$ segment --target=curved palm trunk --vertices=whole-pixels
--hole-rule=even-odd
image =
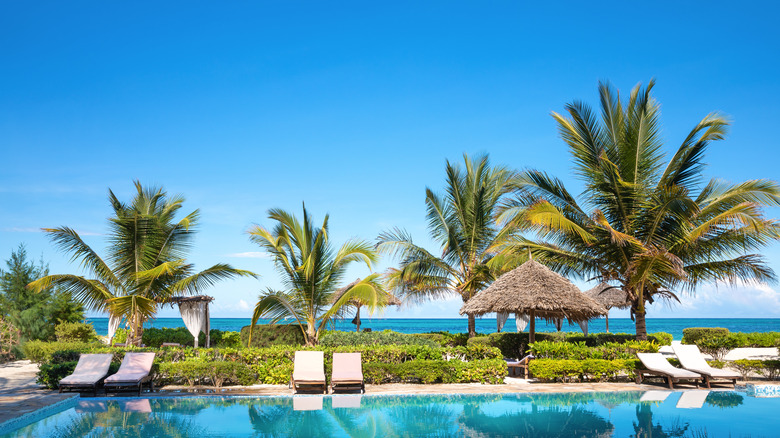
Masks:
[[[356,332],[360,332],[361,327],[360,310],[361,305],[357,305],[359,306],[356,306],[356,313],[355,320],[356,328]]]
[[[646,317],[646,313],[643,305],[641,305],[641,310],[637,309],[635,312],[636,338],[638,341],[647,340]]]
[[[307,346],[317,346],[317,337],[316,320],[311,318],[307,320],[306,342]]]

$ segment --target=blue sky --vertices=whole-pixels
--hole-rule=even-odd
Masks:
[[[407,229],[419,243],[430,246],[425,230],[424,189],[442,187],[445,159],[459,161],[463,153],[489,153],[493,162],[517,168],[538,168],[562,177],[571,188],[579,185],[570,175],[569,157],[549,113],[576,99],[596,105],[598,80],[609,80],[626,93],[637,83],[656,77],[667,151],[679,144],[692,126],[709,112],[722,111],[734,120],[730,135],[709,150],[707,176],[736,181],[754,178],[779,179],[775,125],[780,116],[780,30],[776,27],[777,7],[772,2],[639,3],[621,2],[338,2],[74,2],[7,2],[0,6],[0,139],[3,167],[0,177],[0,256],[5,260],[19,243],[25,242],[31,254],[49,261],[53,272],[76,271],[38,229],[66,225],[79,230],[94,247],[104,249],[109,187],[123,199],[132,196],[134,178],[186,196],[186,210],[201,209],[202,222],[191,259],[200,269],[221,261],[262,274],[262,279],[225,282],[208,292],[216,298],[213,316],[247,317],[260,289],[280,285],[269,259],[260,257],[245,232],[253,224],[267,225],[266,211],[275,206],[299,212],[302,200],[318,220],[330,212],[332,237],[339,242],[353,236],[373,240],[380,231],[396,225]],[[705,287],[673,308],[654,305],[649,316],[780,317],[780,287],[769,285],[728,288]],[[456,299],[385,313],[389,317],[455,317],[461,303]],[[775,271],[780,271],[780,245],[765,251]],[[380,272],[393,263],[386,259],[377,268]],[[349,276],[365,275],[366,269],[355,269]]]

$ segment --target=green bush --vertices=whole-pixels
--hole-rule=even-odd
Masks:
[[[637,341],[633,340],[623,343],[607,343],[599,345],[595,347],[589,347],[583,342],[571,343],[573,342],[562,342],[538,341],[534,343],[530,351],[536,358],[543,359],[559,359],[574,360],[597,359],[611,360],[620,359],[630,359],[635,358],[637,352],[657,352],[660,346],[654,342],[646,341]]]
[[[613,379],[621,373],[625,373],[631,376],[636,367],[638,361],[630,360],[619,360],[591,359],[581,360],[559,359],[535,359],[529,363],[529,371],[537,378],[546,381],[557,381],[570,382],[574,380],[591,380],[603,381]]]
[[[190,359],[178,362],[162,363],[159,368],[160,379],[169,383],[180,383],[185,382],[190,386],[209,381],[214,387],[221,388],[224,384],[247,385],[253,384],[256,379],[249,366],[243,363],[230,361],[208,361],[201,359]]]
[[[683,329],[683,335],[682,344],[696,344],[699,339],[712,337],[715,336],[724,336],[730,333],[727,328],[699,328],[696,327],[692,328],[687,328]]]
[[[440,332],[418,333],[412,334],[412,336],[428,339],[435,342],[443,347],[466,346],[469,340],[468,333],[456,333],[452,334],[445,331]],[[476,334],[476,337],[480,338],[487,335],[482,334]]]
[[[586,335],[575,333],[566,333],[565,342],[583,342],[590,347],[594,347],[606,344],[613,344],[617,343],[622,344],[636,341],[636,335],[623,333],[598,333]],[[648,340],[656,343],[660,345],[671,345],[673,338],[672,334],[662,332],[648,334]]]
[[[305,344],[303,333],[298,325],[277,325],[259,324],[254,327],[251,346],[248,345],[250,326],[243,326],[240,332],[241,345],[245,347],[262,348],[270,347],[276,345],[291,345],[296,346]]]
[[[80,322],[64,322],[55,326],[55,336],[58,342],[91,342],[97,340],[98,338],[94,328],[91,324]]]
[[[35,363],[41,364],[50,360],[52,354],[58,351],[72,350],[81,352],[82,351],[86,352],[93,348],[102,346],[102,344],[96,343],[74,342],[50,342],[35,340],[26,342],[23,347],[24,354],[27,359]]]
[[[126,343],[127,341],[127,337],[129,333],[129,330],[127,329],[122,328],[118,328],[114,335],[114,336],[111,341],[113,344],[120,343]]]
[[[320,345],[327,347],[369,345],[423,345],[431,347],[438,347],[441,345],[433,340],[412,335],[385,330],[376,332],[354,332],[334,331],[328,332],[320,339]]]
[[[743,334],[729,333],[725,335],[711,335],[698,338],[695,343],[701,351],[712,356],[716,360],[722,360],[727,353],[731,350],[739,347],[745,343],[745,337]]]
[[[732,362],[732,366],[738,370],[742,376],[743,380],[747,380],[748,375],[752,372],[754,372],[764,377],[769,380],[777,380],[780,375],[780,360],[754,360],[742,359]]]

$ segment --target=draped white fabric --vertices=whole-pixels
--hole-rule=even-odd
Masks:
[[[521,332],[525,330],[530,321],[530,319],[529,315],[524,315],[526,314],[520,315],[516,314],[515,317],[517,332]]]
[[[504,312],[500,313],[497,313],[497,330],[499,333],[505,324],[509,316],[509,312]]]
[[[562,329],[562,325],[563,319],[561,318],[556,318],[558,319],[554,319],[555,325],[557,331],[561,331]]]
[[[588,334],[588,321],[583,321],[578,323],[585,336],[589,335]]]
[[[191,302],[183,302],[179,303],[180,312],[184,323],[189,332],[195,337],[195,347],[198,343],[198,336],[201,331],[205,331],[206,317],[206,302]]]
[[[122,320],[122,316],[117,316],[110,313],[108,328],[108,336],[109,342],[113,338]]]

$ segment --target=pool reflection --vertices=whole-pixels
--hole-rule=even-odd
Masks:
[[[99,398],[80,400],[75,408],[33,424],[7,436],[56,436],[60,437],[93,436],[174,436],[178,437],[239,436],[275,437],[297,436],[316,437],[336,436],[356,437],[502,437],[507,436],[546,437],[597,437],[620,436],[649,437],[726,436],[732,432],[713,423],[729,420],[720,411],[734,408],[742,417],[756,410],[755,402],[747,403],[743,396],[735,392],[705,391],[674,392],[666,391],[595,393],[386,396],[339,395],[331,396],[259,397],[218,397]],[[760,411],[780,407],[780,403],[773,401],[768,404],[762,401]]]

